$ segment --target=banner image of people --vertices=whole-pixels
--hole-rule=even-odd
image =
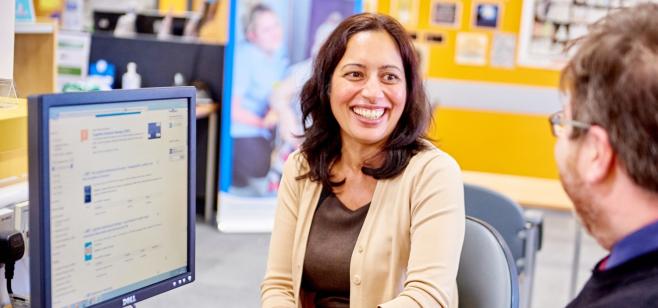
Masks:
[[[360,2],[341,0],[232,0],[230,6],[229,42],[226,48],[224,94],[222,108],[220,150],[218,210],[218,228],[228,232],[265,232],[271,230],[276,202],[276,197],[283,165],[289,154],[296,150],[301,143],[301,135],[303,131],[299,101],[299,92],[311,73],[313,59],[325,39],[344,18],[360,10]]]

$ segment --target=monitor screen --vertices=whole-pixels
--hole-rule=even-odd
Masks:
[[[187,88],[160,88],[139,90],[50,95],[30,98],[30,144],[42,145],[36,153],[30,148],[30,165],[34,157],[40,157],[41,169],[35,180],[30,167],[30,191],[35,187],[42,195],[35,197],[38,208],[30,198],[31,227],[36,225],[32,220],[32,212],[39,212],[33,219],[41,221],[39,231],[33,228],[30,240],[32,269],[32,295],[42,302],[32,304],[38,307],[89,307],[102,306],[121,307],[193,281],[193,231],[194,153],[194,90]],[[46,281],[42,285],[34,278]],[[31,254],[35,247],[37,255]]]

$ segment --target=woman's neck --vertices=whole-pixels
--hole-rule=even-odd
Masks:
[[[341,152],[341,157],[338,163],[340,167],[348,169],[352,172],[360,173],[362,167],[366,166],[373,167],[377,167],[382,164],[381,148],[381,144],[371,145],[365,145],[353,142],[343,142]]]

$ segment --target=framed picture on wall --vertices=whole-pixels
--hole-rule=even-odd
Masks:
[[[429,44],[444,44],[446,38],[444,34],[442,33],[433,32],[429,32],[424,34],[424,41]]]
[[[501,6],[499,3],[487,2],[475,2],[473,9],[473,26],[478,28],[497,29],[500,27],[501,15]]]
[[[431,2],[430,15],[430,24],[433,25],[447,27],[459,27],[460,23],[461,9],[461,3],[451,1],[439,0],[434,0]]]
[[[395,18],[403,25],[409,28],[417,28],[418,19],[419,1],[415,0],[390,0],[390,8],[389,13]]]
[[[487,64],[486,55],[487,57],[488,37],[486,33],[466,32],[461,32],[457,34],[455,52],[455,63],[460,65],[483,66]]]
[[[513,33],[497,32],[493,34],[490,55],[490,65],[493,67],[511,69],[515,67],[516,53],[516,34]]]

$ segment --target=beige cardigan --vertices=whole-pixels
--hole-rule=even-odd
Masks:
[[[450,156],[428,143],[430,149],[417,154],[412,158],[404,171],[394,179],[378,180],[371,204],[355,246],[350,262],[350,307],[372,308],[377,307],[458,307],[456,278],[464,234],[465,223],[463,187],[459,166]],[[275,221],[271,239],[266,274],[261,287],[262,307],[301,307],[300,292],[303,264],[311,222],[322,190],[321,183],[294,179],[308,170],[308,164],[299,152],[294,152],[286,162],[279,190]]]

